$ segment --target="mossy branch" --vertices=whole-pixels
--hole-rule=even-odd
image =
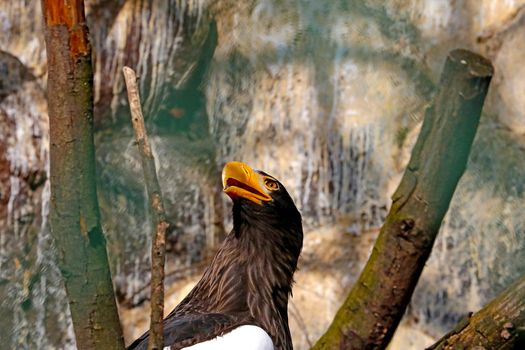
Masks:
[[[525,276],[524,276],[501,293],[482,309],[457,326],[455,329],[447,334],[435,344],[426,350],[433,350],[476,349],[480,350],[489,349],[499,350],[508,349],[525,349]]]
[[[148,341],[148,350],[160,350],[164,348],[163,329],[164,293],[165,238],[169,224],[166,217],[159,184],[157,176],[154,157],[148,139],[146,131],[142,112],[138,87],[136,81],[137,80],[135,72],[130,67],[124,67],[123,72],[128,93],[132,124],[135,132],[135,137],[139,150],[148,196],[149,202],[151,209],[154,229],[152,238],[151,255],[151,302],[150,335]]]
[[[479,121],[483,104],[493,72],[492,66],[489,61],[480,56],[465,50],[454,50],[448,56],[441,78],[439,91],[432,106],[427,110],[421,131],[400,184],[393,196],[393,203],[365,268],[327,331],[312,349],[385,349],[405,311],[419,277],[432,248],[436,236],[457,184],[464,171]]]
[[[50,173],[51,195],[50,216],[51,230],[58,253],[57,259],[65,284],[78,349],[123,349],[124,345],[113,288],[107,254],[105,237],[101,227],[96,187],[95,160],[93,133],[93,78],[90,46],[84,10],[84,2],[80,0],[56,1],[42,0],[42,7],[45,19],[45,37],[48,65],[48,81],[47,92],[50,132]]]

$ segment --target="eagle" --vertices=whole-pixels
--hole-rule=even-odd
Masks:
[[[163,321],[165,349],[210,350],[214,349],[273,350],[292,350],[293,346],[288,323],[287,305],[292,291],[293,278],[303,243],[302,219],[299,212],[284,186],[274,177],[260,170],[255,170],[241,162],[227,162],[222,173],[224,192],[232,199],[233,229],[227,236],[200,280],[192,290]],[[147,332],[129,346],[129,350],[146,350],[150,333]]]

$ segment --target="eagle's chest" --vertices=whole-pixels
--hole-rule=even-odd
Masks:
[[[262,328],[251,325],[243,325],[223,335],[207,341],[203,342],[184,348],[186,350],[274,350],[273,342],[270,337]]]

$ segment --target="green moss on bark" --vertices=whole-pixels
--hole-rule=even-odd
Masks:
[[[455,50],[448,57],[442,76],[439,92],[432,106],[427,111],[419,137],[413,149],[411,158],[398,189],[394,194],[392,206],[375,244],[371,255],[363,271],[328,330],[312,349],[385,349],[404,313],[428,256],[457,184],[464,171],[492,74],[492,66],[486,59],[467,51]]]
[[[48,60],[48,101],[50,128],[51,231],[58,251],[58,263],[64,278],[78,349],[120,349],[124,347],[111,278],[103,233],[100,224],[100,217],[96,192],[93,132],[93,82],[91,54],[87,40],[87,29],[84,22],[83,1],[73,1],[71,5],[43,0],[43,7],[46,18],[46,44]]]

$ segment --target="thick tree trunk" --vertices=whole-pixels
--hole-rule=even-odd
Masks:
[[[85,23],[84,4],[82,0],[70,0],[62,1],[42,0],[46,28],[45,34],[48,62],[48,102],[50,126],[51,229],[58,250],[58,260],[67,291],[78,349],[122,349],[124,345],[113,289],[106,250],[105,238],[101,228],[96,190],[93,133],[93,79],[90,47],[87,27]]]
[[[500,294],[481,310],[458,324],[456,328],[447,334],[435,344],[426,350],[433,350],[472,349],[484,350],[483,349],[525,349],[525,276],[519,280]]]
[[[404,313],[428,256],[457,184],[464,171],[492,74],[492,66],[486,59],[464,50],[455,50],[448,56],[441,79],[440,89],[433,105],[427,111],[420,134],[412,152],[412,156],[399,186],[393,196],[393,203],[367,264],[328,330],[312,349],[382,349],[386,347]]]

